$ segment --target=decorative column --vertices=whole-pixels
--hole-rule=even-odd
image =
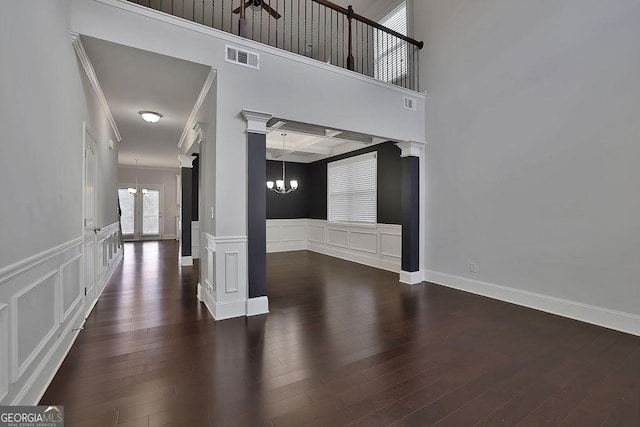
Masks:
[[[410,284],[417,284],[422,282],[423,274],[421,263],[421,254],[424,249],[424,238],[420,226],[424,212],[424,192],[421,185],[424,181],[422,167],[425,143],[412,141],[408,141],[395,144],[401,149],[402,162],[401,167],[401,209],[402,241],[400,282]]]
[[[181,172],[181,225],[180,248],[181,252],[180,263],[181,266],[189,266],[193,265],[192,248],[192,197],[193,175],[193,164],[194,156],[189,156],[179,155],[178,158],[180,162]]]
[[[247,316],[269,313],[266,280],[266,132],[267,121],[273,116],[270,114],[243,109],[242,113],[247,122],[247,235],[248,295],[246,311]]]

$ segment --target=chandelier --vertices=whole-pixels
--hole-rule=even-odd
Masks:
[[[275,181],[275,188],[274,185],[274,181],[267,181],[266,184],[268,189],[273,191],[279,194],[287,194],[294,191],[298,188],[298,180],[291,180],[289,184],[289,188],[286,188],[285,184],[286,180],[285,166],[285,162],[283,159],[282,164],[282,178]],[[282,138],[283,154],[285,150],[285,141],[286,133],[282,133]]]
[[[134,197],[137,196],[139,186],[138,183],[138,170],[137,168],[139,159],[133,159],[135,160],[136,168],[136,181],[135,188],[131,187],[128,188],[128,192],[134,196]],[[146,188],[141,188],[143,196],[147,196],[148,191]]]

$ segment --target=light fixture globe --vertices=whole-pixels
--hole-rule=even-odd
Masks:
[[[151,111],[139,111],[139,113],[144,121],[150,123],[155,123],[159,121],[163,116],[159,113]]]

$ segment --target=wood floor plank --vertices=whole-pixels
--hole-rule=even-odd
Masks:
[[[552,426],[562,425],[639,426],[640,420],[640,340],[633,336],[428,283],[410,287],[399,283],[396,274],[305,251],[268,254],[268,286],[270,314],[215,322],[196,297],[197,267],[179,267],[177,242],[126,243],[125,257],[86,322],[85,326],[40,403],[64,405],[68,426],[239,426],[291,427],[386,426],[446,426],[489,425]]]

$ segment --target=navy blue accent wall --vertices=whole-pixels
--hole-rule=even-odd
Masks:
[[[191,256],[192,252],[192,238],[191,234],[192,210],[192,180],[193,174],[191,168],[181,168],[182,197],[181,204],[182,208],[181,225],[182,232],[181,249],[181,256]]]
[[[286,162],[286,177],[287,185],[290,180],[297,179],[299,183],[299,188],[295,191],[286,195],[278,194],[269,190],[266,191],[266,219],[284,219],[305,218],[309,218],[309,211],[308,200],[311,193],[315,194],[315,189],[309,181],[307,171],[309,165],[298,163]],[[266,160],[266,180],[270,180],[274,181],[282,176],[282,161]],[[266,182],[264,185],[266,189]]]
[[[402,254],[401,267],[403,271],[414,272],[419,270],[419,158],[410,156],[401,159],[402,167],[401,177],[402,187],[401,193],[402,235]]]
[[[266,278],[266,190],[266,135],[248,132],[248,155],[247,159],[248,169],[248,202],[247,211],[248,231],[248,285],[250,298],[258,297],[267,295]]]

